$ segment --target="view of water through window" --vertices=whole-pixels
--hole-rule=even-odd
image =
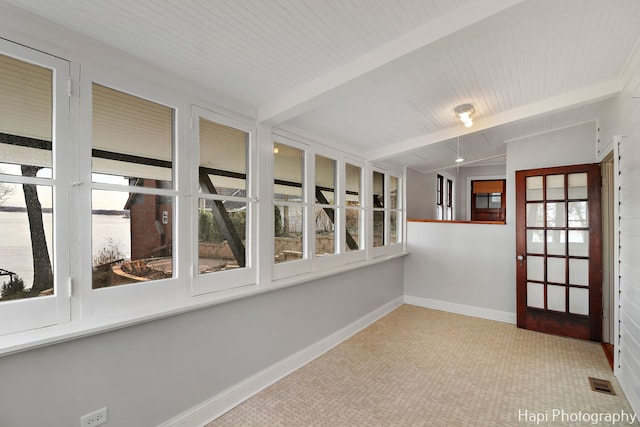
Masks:
[[[26,288],[30,288],[33,280],[33,271],[31,247],[31,243],[29,239],[29,225],[27,216],[24,212],[0,211],[0,222],[3,226],[2,240],[0,242],[1,268],[15,273],[23,279]],[[130,238],[129,219],[123,215],[94,215],[92,217],[94,228],[94,239],[92,251],[94,255],[102,248],[111,243],[117,245],[127,258],[130,257]],[[45,228],[49,253],[53,254],[51,246],[51,226]],[[43,223],[51,225],[51,213],[43,213]],[[0,286],[3,281],[8,281],[8,277],[0,277]]]

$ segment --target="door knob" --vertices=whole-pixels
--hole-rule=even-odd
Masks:
[[[517,257],[517,259],[519,263],[520,266],[524,265],[523,264],[524,256],[521,254],[520,253]]]

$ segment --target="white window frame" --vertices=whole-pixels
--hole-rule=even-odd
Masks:
[[[70,103],[69,96],[64,96],[70,75],[70,62],[39,51],[0,39],[0,54],[52,70],[52,95],[53,99],[52,114],[52,160],[53,178],[33,178],[3,174],[0,181],[13,184],[21,184],[26,183],[46,186],[52,189],[54,215],[53,216],[53,236],[51,260],[54,277],[54,295],[0,302],[0,335],[66,323],[71,320],[70,306],[69,242],[67,238],[70,231],[69,206],[69,183],[70,131],[69,119]]]
[[[398,172],[373,166],[369,170],[368,175],[369,189],[369,212],[368,216],[370,225],[368,235],[370,239],[369,248],[369,252],[371,257],[387,256],[392,254],[401,252],[404,245],[403,239],[404,235],[404,212],[403,189],[404,183],[402,174]],[[375,208],[373,205],[373,175],[375,171],[384,175],[384,208]],[[384,211],[384,241],[383,246],[373,247],[373,225],[374,211]],[[397,208],[392,209],[388,206],[390,199],[390,176],[398,178],[397,199]],[[391,227],[390,212],[397,212],[397,243],[390,243],[390,233]]]
[[[275,204],[281,205],[285,204],[297,207],[301,207],[303,212],[303,255],[302,259],[276,263],[271,259],[273,267],[272,276],[273,280],[309,273],[312,271],[312,256],[314,248],[310,246],[312,238],[315,234],[314,225],[310,220],[311,216],[310,190],[310,181],[315,186],[315,173],[314,162],[309,161],[313,158],[315,153],[311,152],[309,145],[305,144],[284,136],[273,133],[272,137],[273,143],[276,143],[289,146],[303,151],[303,169],[302,174],[303,180],[302,187],[303,191],[302,202],[284,202],[274,200],[273,181],[271,184],[271,192],[272,210]],[[271,233],[272,247],[274,244],[274,232],[272,223],[271,228]]]
[[[366,201],[366,180],[365,176],[366,166],[363,162],[351,157],[345,156],[340,163],[339,171],[342,173],[342,177],[340,189],[341,222],[340,231],[340,252],[342,255],[345,263],[350,263],[365,260],[367,257],[367,233],[366,220],[367,216]],[[346,192],[346,165],[348,164],[360,168],[360,207],[347,207]],[[358,244],[358,250],[352,251],[348,251],[346,247],[346,213],[350,210],[359,210],[359,234],[357,242]]]
[[[456,181],[455,177],[445,172],[440,171],[436,173],[436,198],[435,202],[436,210],[436,217],[438,220],[447,221],[453,220],[455,218],[456,208]],[[452,181],[451,212],[451,218],[447,218],[447,182],[448,180]],[[437,180],[438,175],[443,177],[442,200],[442,205],[437,205],[438,178]]]
[[[102,318],[128,314],[160,306],[180,297],[184,292],[180,278],[186,276],[179,263],[185,252],[179,242],[183,241],[184,228],[179,227],[179,219],[183,214],[178,189],[185,186],[181,177],[184,162],[178,149],[185,136],[179,132],[183,125],[185,108],[181,99],[162,89],[143,81],[120,75],[101,68],[83,67],[80,85],[81,100],[80,115],[86,118],[80,122],[83,145],[80,148],[79,182],[88,184],[81,186],[82,217],[79,221],[83,238],[78,244],[83,250],[80,255],[81,264],[80,279],[81,314],[83,318],[97,317]],[[91,205],[92,190],[107,190],[159,195],[172,198],[173,213],[172,240],[173,278],[94,289],[92,287],[92,244]],[[92,153],[92,87],[94,83],[146,100],[169,107],[173,110],[172,189],[149,189],[141,187],[92,182]]]
[[[192,164],[192,205],[191,232],[190,236],[192,240],[191,254],[193,277],[191,288],[192,295],[199,295],[252,284],[256,284],[257,244],[256,226],[257,222],[257,213],[255,192],[256,184],[255,170],[256,148],[255,138],[256,130],[254,126],[195,105],[192,108],[192,145],[196,154]],[[246,203],[246,240],[245,244],[246,266],[235,270],[224,271],[202,274],[198,273],[199,256],[198,245],[199,216],[198,201],[201,197],[210,200],[228,200]],[[245,132],[249,135],[249,141],[246,148],[246,197],[210,195],[199,192],[199,179],[198,174],[200,162],[199,151],[200,144],[199,135],[199,117],[204,119]]]

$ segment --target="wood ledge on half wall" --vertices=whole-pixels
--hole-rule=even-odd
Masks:
[[[452,220],[447,220],[425,219],[407,219],[407,222],[419,222],[442,223],[466,224],[485,224],[502,225],[506,225],[506,221],[474,221]]]

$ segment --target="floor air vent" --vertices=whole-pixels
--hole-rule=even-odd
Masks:
[[[610,381],[606,380],[589,377],[589,382],[592,390],[598,392],[611,395],[616,395],[616,394],[612,386]]]

